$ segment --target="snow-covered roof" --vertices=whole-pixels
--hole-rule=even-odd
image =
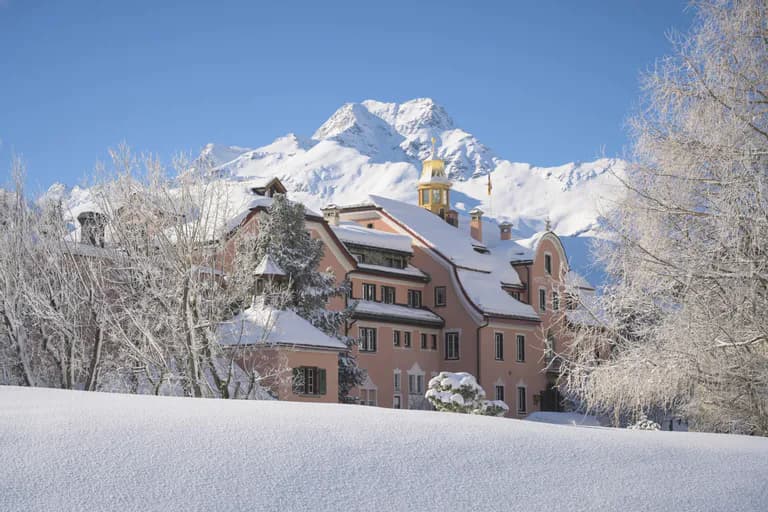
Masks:
[[[336,226],[332,226],[333,231],[342,242],[365,246],[392,250],[401,252],[412,253],[411,240],[409,236],[397,234],[375,229],[364,227],[357,223],[353,222],[343,222]]]
[[[584,290],[595,290],[595,287],[590,284],[585,278],[578,273],[573,270],[569,270],[567,274],[565,279],[565,283],[570,286]]]
[[[508,316],[538,320],[538,316],[531,306],[515,299],[502,289],[498,274],[464,269],[458,269],[457,273],[461,284],[472,302],[486,314]]]
[[[444,322],[442,318],[434,313],[426,309],[414,308],[399,305],[382,303],[372,301],[358,300],[354,308],[354,312],[358,315],[365,315],[398,319],[408,322],[419,322],[442,326]]]
[[[491,258],[475,251],[473,247],[485,247],[455,227],[450,225],[436,215],[419,206],[371,194],[370,199],[375,205],[380,207],[397,220],[406,226],[452,262],[459,266],[481,270],[489,271],[493,270],[495,264]]]
[[[265,254],[265,255],[254,270],[254,275],[267,276],[284,276],[286,275],[282,268],[276,263],[270,254]]]
[[[228,321],[220,324],[218,331],[219,343],[224,346],[273,344],[306,346],[329,349],[346,350],[346,345],[339,340],[328,336],[291,310],[279,310],[257,302],[251,307],[243,311]]]
[[[377,272],[381,272],[423,278],[429,277],[419,269],[411,265],[407,265],[404,269],[364,263],[358,263],[357,265],[360,270],[369,270]]]

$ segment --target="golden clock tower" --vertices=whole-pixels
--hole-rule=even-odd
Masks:
[[[418,184],[418,196],[419,206],[423,207],[444,219],[450,210],[450,190],[452,183],[445,173],[445,164],[443,160],[436,158],[435,138],[433,136],[432,141],[432,154],[430,159],[423,162],[423,168]]]

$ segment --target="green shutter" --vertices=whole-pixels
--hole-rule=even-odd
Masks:
[[[319,394],[325,395],[327,391],[326,384],[326,370],[322,368],[318,368],[317,370],[318,386]]]

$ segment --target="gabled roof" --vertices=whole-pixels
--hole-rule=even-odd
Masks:
[[[329,336],[313,326],[307,321],[291,310],[279,310],[258,302],[251,307],[243,311],[228,321],[220,324],[217,332],[220,345],[228,346],[251,346],[266,345],[301,346],[325,349],[346,350],[346,345],[338,339]]]
[[[443,219],[421,207],[407,203],[379,196],[371,195],[370,199],[376,206],[380,207],[396,220],[426,242],[448,260],[461,267],[489,271],[493,270],[493,262],[474,250],[475,245],[484,249],[484,246],[453,226],[449,225]]]
[[[403,202],[377,196],[370,196],[371,201],[406,230],[412,232],[440,255],[455,266],[456,276],[466,296],[479,311],[485,314],[496,316],[506,316],[534,320],[540,319],[531,306],[518,301],[503,290],[501,286],[520,286],[521,282],[518,274],[505,255],[487,251],[484,245],[473,239],[466,232],[450,225],[437,216],[423,208]],[[485,253],[476,252],[475,247],[485,249]]]
[[[266,254],[261,260],[257,266],[254,270],[254,275],[261,276],[284,276],[286,275],[282,268],[276,263],[270,254]]]

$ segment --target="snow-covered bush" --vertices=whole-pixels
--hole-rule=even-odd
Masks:
[[[494,416],[503,416],[509,409],[505,402],[496,400],[492,401],[485,400],[485,391],[477,382],[474,376],[465,372],[441,372],[429,381],[429,388],[425,394],[425,396],[437,411],[443,411]]]
[[[637,421],[633,424],[627,427],[628,429],[637,430],[658,431],[661,429],[660,425],[652,420],[648,419],[645,414],[640,414]]]

